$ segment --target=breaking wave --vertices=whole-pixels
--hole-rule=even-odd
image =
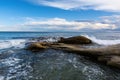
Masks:
[[[22,39],[13,39],[11,40],[0,40],[0,49],[10,48],[13,47],[18,48],[22,48],[26,45],[24,45],[26,40]]]
[[[110,39],[112,40],[99,39],[94,36],[82,35],[90,39],[95,43],[99,44],[100,45],[107,45],[105,46],[110,45],[120,44],[120,39]]]

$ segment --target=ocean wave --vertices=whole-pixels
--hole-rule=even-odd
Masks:
[[[116,39],[112,40],[99,39],[94,36],[82,35],[83,36],[84,36],[90,39],[95,43],[101,45],[105,45],[106,46],[111,45],[120,44],[120,39],[114,40]]]
[[[13,47],[18,48],[22,48],[26,45],[24,45],[26,40],[24,39],[12,39],[10,40],[0,40],[0,49],[10,48]]]

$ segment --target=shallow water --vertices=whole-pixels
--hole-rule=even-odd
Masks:
[[[0,53],[4,55],[0,55],[0,80],[120,80],[120,70],[115,69],[111,69],[110,67],[93,62],[86,58],[87,57],[77,55],[70,53],[66,53],[61,51],[51,50],[53,49],[48,49],[48,50],[36,53],[34,53],[24,50],[11,49],[6,51],[6,50]]]

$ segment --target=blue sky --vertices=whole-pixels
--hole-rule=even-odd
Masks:
[[[108,1],[115,1],[113,0],[106,0],[102,1],[96,0],[94,2],[90,0],[82,1],[84,0],[60,0],[62,1],[56,0],[1,0],[0,3],[0,31],[56,31],[79,31],[83,29],[92,29],[96,30],[101,29],[114,29],[119,28],[119,21],[113,22],[112,22],[111,18],[113,18],[119,20],[119,15],[120,9],[118,8],[120,4],[119,1],[115,3],[114,2],[112,3]],[[105,6],[104,4],[105,2]]]

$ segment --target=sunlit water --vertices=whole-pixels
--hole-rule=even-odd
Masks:
[[[31,38],[42,37],[48,37],[42,40],[53,41],[57,41],[55,40],[62,36],[67,37],[74,36],[83,35],[91,39],[96,43],[100,45],[106,45],[119,44],[120,42],[120,33],[118,32],[113,32],[115,33],[108,32],[110,33],[0,33],[0,76],[0,80],[120,80],[120,70],[112,68],[109,67],[91,60],[87,57],[82,56],[71,53],[61,52],[63,51],[49,49],[47,50],[35,53],[25,50],[24,49],[26,43],[32,41],[36,41]],[[56,37],[58,38],[53,38]],[[111,42],[106,42],[109,41]]]

